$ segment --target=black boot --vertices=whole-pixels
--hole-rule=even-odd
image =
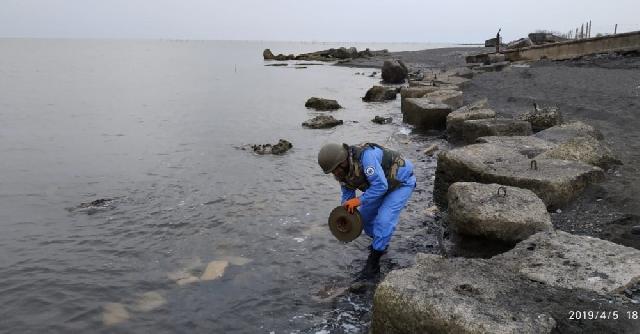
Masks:
[[[380,259],[383,254],[385,254],[385,251],[378,251],[370,247],[370,252],[366,262],[365,266],[359,275],[359,280],[371,280],[379,274],[380,270]]]

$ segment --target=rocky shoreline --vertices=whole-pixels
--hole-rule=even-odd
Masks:
[[[571,93],[562,96],[568,90],[556,86],[556,100],[530,98],[521,102],[519,108],[512,107],[518,88],[533,77],[532,68],[553,66],[555,70],[574,63],[506,64],[499,58],[486,65],[474,65],[472,80],[451,79],[460,75],[454,67],[462,64],[455,60],[440,68],[429,64],[408,63],[409,69],[426,71],[427,82],[411,82],[401,91],[404,121],[426,130],[445,128],[450,142],[468,144],[439,153],[434,188],[434,199],[445,213],[442,220],[452,234],[461,233],[496,242],[516,243],[516,248],[487,259],[466,259],[436,255],[418,255],[416,266],[390,272],[375,292],[372,322],[372,333],[443,332],[485,333],[504,332],[544,333],[561,332],[610,332],[631,333],[640,330],[640,322],[632,317],[640,302],[640,254],[637,235],[631,222],[637,213],[611,207],[610,217],[627,217],[626,225],[603,233],[589,233],[583,228],[582,236],[561,232],[567,229],[563,211],[577,206],[596,207],[603,199],[588,195],[595,191],[602,194],[609,185],[607,181],[622,168],[638,168],[634,153],[622,152],[619,160],[616,148],[619,135],[595,113],[576,113],[569,103],[575,101]],[[583,217],[573,224],[598,227],[605,232],[609,224],[620,225],[612,218],[608,222],[580,213]],[[593,319],[575,318],[575,312],[585,308],[601,315]],[[640,62],[638,58],[625,59],[629,76],[640,79],[633,71]],[[543,211],[530,209],[526,203],[541,199]],[[501,108],[494,111],[495,97],[506,98],[507,105],[497,103]],[[585,122],[599,121],[607,135]],[[462,58],[461,50],[439,50],[436,54],[457,53]],[[541,89],[534,84],[528,87],[527,95]],[[505,76],[510,80],[498,86],[486,85],[504,80]],[[515,196],[525,188],[534,192]],[[509,85],[512,96],[500,89]],[[616,273],[622,273],[626,276],[615,282]],[[537,103],[556,106],[541,109]],[[623,254],[625,261],[611,258]],[[620,109],[634,106],[635,100]],[[629,91],[621,89],[616,92],[622,95]],[[637,196],[626,200],[637,203]],[[613,243],[622,239],[624,246]],[[564,81],[570,87],[570,76]],[[459,108],[462,100],[466,106]]]
[[[373,299],[371,333],[439,332],[482,333],[595,333],[606,332],[633,333],[640,330],[640,251],[640,199],[638,118],[633,112],[640,104],[640,58],[611,55],[600,55],[562,62],[510,63],[498,55],[467,65],[484,48],[448,48],[340,59],[335,65],[382,69],[382,86],[373,86],[363,102],[385,102],[399,89],[403,121],[414,127],[414,138],[446,138],[442,144],[412,142],[406,153],[424,173],[415,194],[419,208],[410,208],[425,215],[424,231],[403,239],[406,244],[397,246],[418,253],[414,266],[383,266],[386,277],[364,297]],[[344,293],[363,294],[362,289],[353,287]],[[426,232],[427,240],[415,236]],[[428,166],[419,166],[428,160]]]

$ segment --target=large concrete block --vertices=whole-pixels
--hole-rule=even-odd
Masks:
[[[548,209],[556,209],[566,205],[583,191],[588,184],[600,181],[605,177],[602,169],[581,162],[552,159],[538,159],[532,161],[515,149],[493,144],[475,144],[439,153],[434,186],[434,199],[439,206],[446,207],[447,203],[446,195],[450,185],[456,182],[466,182],[495,183],[527,189],[532,191],[543,200]]]
[[[452,111],[451,107],[445,104],[436,102],[428,98],[408,98],[403,101],[402,107],[403,121],[409,124],[415,125],[416,127],[426,129],[444,129],[446,126],[446,116]]]
[[[463,106],[464,102],[463,101],[463,92],[456,90],[445,90],[440,90],[425,94],[425,97],[431,99],[431,100],[439,103],[443,103],[450,106],[452,110],[458,109]]]
[[[487,103],[487,99],[482,99],[470,105],[464,106],[451,112],[447,117],[447,129],[448,139],[452,141],[458,141],[462,140],[462,132],[463,122],[467,120],[485,119],[490,118],[495,118],[496,114],[493,110],[489,109]]]
[[[372,333],[549,333],[636,333],[638,328],[637,321],[626,317],[626,312],[637,311],[637,306],[623,300],[619,292],[640,280],[640,251],[595,238],[573,235],[558,231],[538,233],[519,243],[513,250],[489,259],[445,258],[437,255],[417,254],[415,266],[393,271],[378,285],[374,297]],[[616,320],[595,318],[586,320],[571,319],[570,312],[583,311],[600,311],[607,315],[619,314]]]
[[[448,192],[448,222],[450,227],[458,233],[500,240],[509,243],[515,243],[539,232],[553,229],[550,216],[543,201],[530,190],[496,184],[485,184],[470,182],[457,182],[450,186]]]
[[[463,122],[462,131],[463,140],[467,143],[474,143],[477,138],[487,136],[526,136],[532,134],[531,126],[529,122],[504,118],[495,118],[493,119],[488,119],[468,120]]]
[[[400,93],[402,102],[405,98],[420,98],[425,97],[426,94],[434,92],[440,90],[441,88],[434,86],[415,86],[411,87],[401,87]]]
[[[481,137],[476,140],[476,143],[485,143],[492,144],[504,147],[510,150],[514,150],[519,153],[529,158],[533,158],[557,146],[557,145],[539,138],[532,136],[491,136],[487,137]]]
[[[612,150],[603,142],[596,139],[590,136],[574,137],[565,142],[554,147],[539,155],[537,158],[542,159],[558,159],[578,161],[603,168],[605,169],[622,163],[614,154]]]
[[[603,140],[603,136],[601,132],[592,126],[580,121],[576,121],[572,122],[551,127],[545,130],[538,132],[534,136],[547,141],[558,144],[566,142],[572,138],[578,137],[590,136],[598,140]]]

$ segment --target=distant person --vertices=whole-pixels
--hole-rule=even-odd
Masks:
[[[500,37],[500,33],[501,29],[500,27],[496,35],[496,46],[495,44],[496,50],[496,54],[500,53],[500,44],[501,42]]]
[[[365,233],[372,238],[368,257],[365,266],[358,276],[359,279],[372,279],[380,272],[380,258],[386,251],[399,219],[399,215],[406,205],[416,185],[416,179],[413,173],[413,165],[409,160],[402,158],[399,153],[376,144],[370,143],[354,146],[344,144],[328,143],[321,148],[318,155],[318,162],[325,174],[332,173],[340,183],[342,192],[341,204],[351,213],[358,207],[363,221]],[[361,197],[356,197],[356,188],[362,192]]]

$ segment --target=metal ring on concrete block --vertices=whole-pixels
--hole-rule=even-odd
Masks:
[[[506,197],[507,195],[507,191],[506,187],[502,186],[500,186],[497,191],[498,196],[500,196],[501,189],[503,192],[503,197]]]
[[[530,165],[530,169],[534,170],[538,170],[537,161],[535,160],[531,160]]]
[[[331,211],[328,220],[329,227],[331,232],[339,241],[346,242],[352,241],[359,237],[363,229],[363,225],[360,213],[355,208],[353,214],[348,213],[345,207],[339,206]]]

